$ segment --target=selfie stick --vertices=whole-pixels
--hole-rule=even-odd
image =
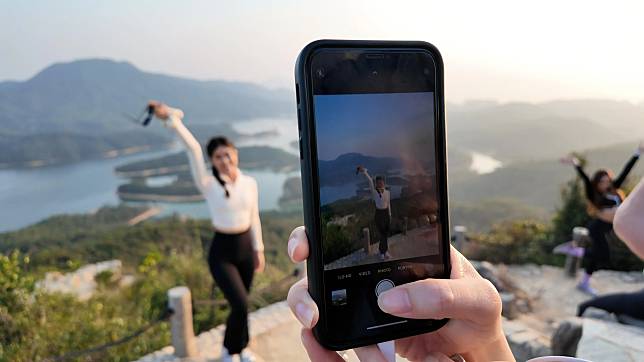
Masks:
[[[379,349],[385,358],[387,362],[395,362],[395,348],[394,341],[385,341],[387,342],[382,342],[377,344],[378,349]]]
[[[141,125],[145,127],[149,125],[152,118],[153,118],[155,107],[152,103],[146,106],[146,107],[137,118],[127,113],[122,113],[122,115],[130,121],[136,124]],[[142,121],[143,116],[145,116],[145,117]]]

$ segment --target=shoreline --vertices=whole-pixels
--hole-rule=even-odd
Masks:
[[[125,148],[108,150],[101,153],[100,157],[90,157],[77,160],[54,160],[50,161],[40,160],[34,160],[17,163],[0,163],[0,170],[30,170],[49,167],[54,167],[71,165],[91,161],[97,161],[113,159],[126,156],[130,156],[150,152],[169,150],[172,148],[172,143],[165,143],[159,146],[155,145],[150,145],[134,146]]]
[[[203,195],[165,195],[142,193],[133,193],[117,192],[118,197],[123,201],[142,201],[159,202],[180,203],[199,202],[204,200]]]
[[[120,178],[136,178],[141,177],[162,176],[171,175],[182,172],[190,170],[189,165],[185,163],[185,165],[165,167],[153,168],[146,169],[133,171],[114,171],[115,175]]]

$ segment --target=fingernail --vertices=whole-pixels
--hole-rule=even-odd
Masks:
[[[383,293],[379,296],[378,301],[379,306],[384,312],[392,314],[398,314],[407,312],[411,311],[412,308],[409,296],[407,290],[403,288],[394,288]]]
[[[296,248],[297,244],[297,242],[295,238],[293,238],[288,241],[288,243],[287,248],[289,257],[292,259],[293,259],[293,254]]]
[[[297,303],[295,307],[295,309],[296,315],[300,322],[307,328],[311,328],[311,326],[313,318],[313,310],[308,307],[303,303]]]

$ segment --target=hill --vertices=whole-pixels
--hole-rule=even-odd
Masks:
[[[485,199],[494,198],[513,199],[528,205],[549,211],[554,210],[560,197],[560,188],[569,180],[577,176],[573,168],[560,164],[557,159],[547,159],[549,160],[519,162],[511,163],[491,174],[475,175],[450,179],[450,198],[457,202],[475,203]],[[629,142],[606,147],[589,149],[581,152],[588,158],[587,172],[591,173],[600,167],[609,168],[618,173],[636,148],[636,143]],[[640,161],[633,170],[631,174],[631,179],[635,179],[639,175],[644,174],[644,167]]]
[[[159,99],[169,104],[180,105],[190,122],[213,124],[260,117],[273,117],[293,113],[293,95],[287,90],[272,90],[249,83],[221,81],[201,81],[142,71],[129,63],[102,59],[88,59],[65,63],[54,64],[43,70],[32,78],[23,82],[0,82],[0,163],[12,166],[34,160],[43,160],[47,163],[71,162],[77,160],[97,157],[108,149],[124,148],[143,145],[160,146],[170,139],[166,131],[159,127],[143,128],[127,120],[123,113],[138,114],[148,99]]]
[[[368,169],[368,171],[372,177],[379,174],[385,174],[387,171],[401,167],[401,160],[389,157],[377,157],[369,156],[358,153],[347,153],[339,156],[333,160],[319,160],[319,173],[321,186],[328,186],[341,185],[348,182],[355,182],[356,178],[356,166],[361,165]]]
[[[592,112],[585,110],[583,105],[570,101],[559,101],[546,104],[514,103],[499,104],[494,102],[478,103],[466,103],[462,105],[450,105],[448,116],[448,144],[464,151],[474,151],[488,155],[504,162],[538,160],[557,157],[576,149],[589,149],[637,139],[637,132],[623,132],[621,128],[612,126],[599,116],[591,117]],[[644,118],[644,108],[624,104],[620,113],[641,112],[640,120]],[[644,127],[638,126],[639,130],[644,134]],[[616,118],[610,118],[615,124]]]

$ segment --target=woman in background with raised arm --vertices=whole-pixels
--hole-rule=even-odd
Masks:
[[[613,230],[613,220],[616,211],[624,199],[624,193],[620,189],[644,149],[644,144],[640,143],[638,148],[629,160],[617,178],[613,178],[611,170],[601,169],[594,173],[592,179],[587,176],[579,160],[573,156],[569,156],[560,160],[565,164],[573,165],[584,184],[586,197],[588,202],[588,212],[592,219],[587,226],[592,243],[590,247],[586,249],[583,256],[584,274],[577,287],[584,292],[594,296],[598,293],[590,285],[590,280],[592,273],[610,261],[610,251],[606,235]]]

